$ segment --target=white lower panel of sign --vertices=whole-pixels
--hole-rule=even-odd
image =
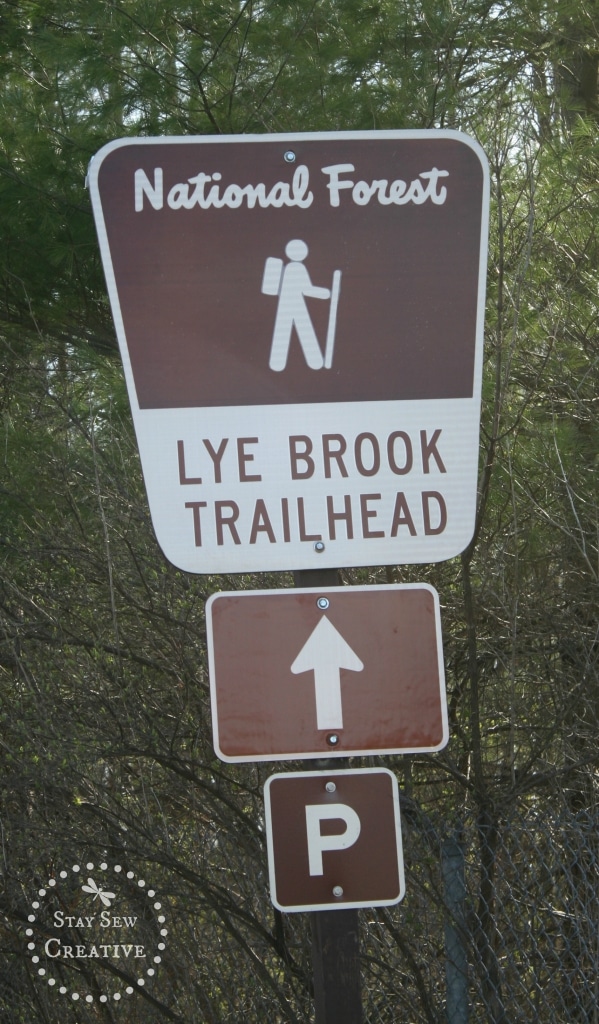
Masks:
[[[475,518],[478,451],[479,401],[472,398],[422,401],[333,403],[327,404],[196,409],[152,409],[133,412],[154,529],[166,557],[179,568],[192,573],[241,572],[442,561],[460,553],[471,539]]]

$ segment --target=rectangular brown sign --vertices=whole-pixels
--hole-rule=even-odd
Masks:
[[[207,601],[207,625],[214,742],[217,755],[224,761],[250,761],[435,751],[445,746],[448,737],[438,593],[427,584],[219,593]]]
[[[161,408],[471,397],[473,391],[484,168],[477,151],[458,137],[431,134],[417,138],[297,138],[291,143],[247,139],[242,146],[213,138],[210,145],[139,139],[115,146],[103,157],[98,176],[108,242],[140,408]],[[324,347],[330,311],[329,296],[309,295],[309,285],[330,289],[336,270],[340,280],[332,374],[307,364],[299,334],[290,344],[287,362],[273,371],[269,360],[279,288],[276,272],[284,275],[287,264],[302,265],[304,291],[318,341]],[[294,239],[306,244],[301,259],[286,252]],[[272,288],[263,290],[266,263],[274,260]]]

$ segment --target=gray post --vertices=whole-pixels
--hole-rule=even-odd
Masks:
[[[311,914],[312,934],[312,959],[314,988],[315,1024],[362,1024],[361,987],[359,955],[358,910],[353,909],[314,912]]]
[[[336,910],[315,912],[311,913],[312,937],[312,957],[315,1013],[314,1024],[362,1024],[361,981],[359,959],[359,930],[358,911],[354,909]],[[331,587],[340,585],[338,570],[334,569],[296,571],[293,580],[296,587]],[[316,762],[319,767],[342,768],[341,764],[335,758]]]
[[[465,929],[465,902],[466,894],[464,856],[462,848],[456,836],[452,836],[444,841],[442,848],[442,872],[446,913],[445,928],[446,980],[446,1014],[447,1024],[468,1024],[469,1016],[467,955],[464,941]]]

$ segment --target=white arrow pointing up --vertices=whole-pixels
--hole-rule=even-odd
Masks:
[[[302,648],[291,666],[291,672],[297,674],[309,671],[314,671],[317,721],[317,729],[322,730],[339,729],[343,728],[340,670],[363,671],[364,665],[333,624],[323,615]]]

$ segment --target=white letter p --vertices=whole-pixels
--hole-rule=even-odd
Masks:
[[[325,805],[306,805],[306,819],[309,865],[309,872],[311,876],[324,874],[322,854],[324,850],[339,850],[346,849],[354,844],[360,835],[361,827],[360,819],[357,814],[350,806],[339,803]],[[331,835],[321,835],[320,822],[329,819],[339,819],[345,822],[346,828],[343,833]]]

